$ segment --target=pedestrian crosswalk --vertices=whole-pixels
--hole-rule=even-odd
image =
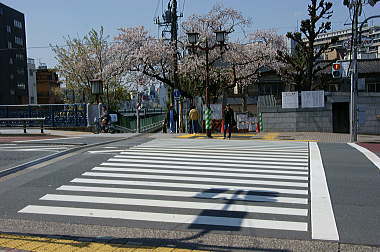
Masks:
[[[0,151],[15,152],[58,152],[66,150],[72,147],[73,146],[67,145],[44,145],[40,144],[36,145],[26,144],[28,145],[16,144],[1,144],[0,147]]]
[[[202,140],[194,139],[163,139],[151,141],[120,152],[65,184],[57,188],[54,193],[49,193],[40,198],[36,204],[28,205],[18,212],[24,214],[84,217],[104,219],[117,219],[126,225],[133,225],[128,221],[143,221],[149,223],[180,224],[190,228],[195,225],[199,228],[210,229],[216,227],[220,230],[243,230],[273,230],[301,232],[305,233],[310,230],[309,219],[309,144],[304,142],[226,141],[211,139]]]

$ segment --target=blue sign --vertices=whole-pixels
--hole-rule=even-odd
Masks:
[[[179,98],[181,96],[181,92],[177,89],[175,89],[173,93],[174,97],[175,98]]]

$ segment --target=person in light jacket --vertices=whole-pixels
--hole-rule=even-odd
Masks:
[[[189,113],[189,117],[191,125],[191,133],[195,134],[198,133],[198,127],[199,113],[195,106],[191,106],[191,109]]]

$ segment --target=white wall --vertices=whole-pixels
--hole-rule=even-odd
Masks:
[[[36,76],[36,68],[33,59],[28,59],[27,69],[28,81],[28,86],[29,100],[29,104],[37,104],[37,95]]]

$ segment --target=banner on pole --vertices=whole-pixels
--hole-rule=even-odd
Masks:
[[[211,114],[211,119],[213,119],[218,120],[223,118],[222,113],[222,104],[210,104]],[[203,105],[203,111],[206,111],[207,107],[206,105]]]

